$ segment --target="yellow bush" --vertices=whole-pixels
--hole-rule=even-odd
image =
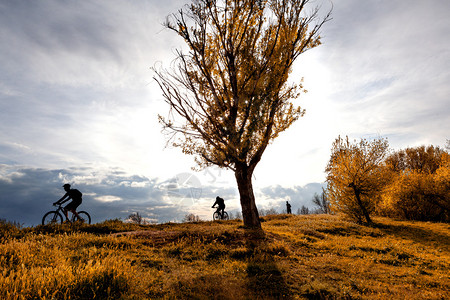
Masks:
[[[392,180],[383,193],[382,200],[377,210],[383,215],[401,217],[413,220],[422,220],[445,221],[449,221],[450,205],[450,161],[448,153],[444,152],[440,154],[438,167],[431,168],[399,169],[391,175]]]

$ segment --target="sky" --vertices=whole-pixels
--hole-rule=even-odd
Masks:
[[[228,212],[240,211],[239,198],[233,172],[215,167],[196,172],[194,158],[183,154],[180,149],[168,146],[157,118],[158,114],[167,115],[168,108],[153,77],[152,67],[170,67],[175,57],[175,50],[184,47],[182,40],[162,26],[166,16],[183,7],[189,1],[173,0],[152,0],[130,1],[123,0],[69,1],[60,0],[20,1],[0,0],[0,218],[29,226],[38,225],[42,217],[64,193],[61,185],[68,183],[83,192],[83,203],[79,209],[89,211],[94,222],[119,218],[126,221],[128,215],[137,212],[151,222],[179,222],[186,214],[193,213],[205,220],[211,220],[213,199],[218,195],[225,199]],[[257,206],[263,209],[285,210],[285,201],[290,201],[294,212],[303,205],[312,208],[312,195],[320,193],[325,180],[324,170],[330,156],[331,144],[340,135],[353,139],[387,137],[392,150],[423,145],[444,146],[449,137],[450,111],[450,2],[446,0],[423,1],[419,0],[348,0],[317,1],[311,4],[321,5],[323,14],[333,7],[332,18],[321,30],[322,45],[301,55],[294,65],[290,80],[298,83],[302,77],[308,93],[300,95],[299,102],[307,113],[268,147],[255,171],[253,182]]]

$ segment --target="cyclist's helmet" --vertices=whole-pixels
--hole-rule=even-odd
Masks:
[[[63,187],[66,188],[66,187],[69,188],[72,186],[69,184],[64,184]]]

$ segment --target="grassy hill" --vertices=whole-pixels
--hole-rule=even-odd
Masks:
[[[450,299],[450,224],[399,221],[383,218],[375,219],[376,225],[370,227],[360,226],[331,215],[275,215],[265,217],[263,224],[264,234],[245,230],[239,221],[209,222],[139,226],[115,220],[92,225],[61,225],[50,227],[19,228],[6,222],[0,223],[0,299],[166,299],[402,299]]]

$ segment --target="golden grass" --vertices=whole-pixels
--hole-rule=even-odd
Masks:
[[[141,226],[125,224],[118,221],[107,221],[100,224],[90,225],[23,228],[0,226],[0,299],[237,299],[450,299],[450,232],[449,224],[399,221],[385,218],[375,219],[376,225],[367,227],[348,222],[336,216],[322,215],[297,216],[277,215],[264,217],[263,227],[265,234],[245,230],[238,221],[189,223]]]

